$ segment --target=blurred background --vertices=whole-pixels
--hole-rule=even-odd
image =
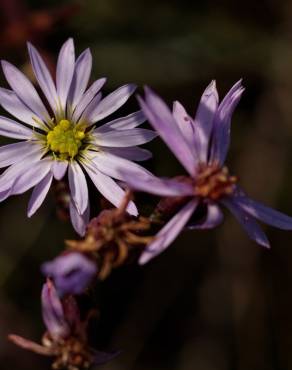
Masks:
[[[0,57],[14,63],[31,76],[26,49],[27,39],[35,44],[53,70],[59,48],[67,37],[74,37],[78,53],[90,46],[94,59],[93,78],[107,77],[106,93],[127,82],[137,82],[141,93],[143,84],[149,84],[170,103],[177,98],[185,105],[190,114],[194,114],[199,97],[206,85],[215,77],[221,98],[238,78],[243,78],[246,91],[233,118],[231,150],[227,162],[231,172],[239,176],[241,184],[250,196],[292,215],[292,33],[292,2],[269,0],[222,1],[150,0],[135,1],[101,0],[76,1],[54,0],[0,0]],[[92,335],[99,349],[122,349],[122,355],[102,368],[109,370],[269,370],[292,369],[292,252],[291,233],[265,227],[272,246],[272,250],[265,250],[251,242],[232,217],[226,213],[226,221],[218,229],[206,232],[186,232],[163,254],[142,268],[132,265],[121,268],[98,286],[94,299],[100,311],[100,320],[93,329]],[[6,340],[7,334],[13,332],[38,341],[44,329],[41,317],[39,296],[43,279],[39,270],[40,263],[58,254],[63,249],[63,240],[75,237],[70,225],[56,218],[56,205],[52,194],[31,221],[25,217],[29,193],[6,200],[0,206],[0,369],[30,370],[50,368],[50,361],[16,348]],[[175,175],[183,172],[164,144],[157,139],[148,146],[156,156],[146,164],[150,170],[159,175]],[[137,110],[137,102],[133,98],[117,115]],[[141,197],[146,208],[150,198]],[[1,86],[7,85],[1,74]]]

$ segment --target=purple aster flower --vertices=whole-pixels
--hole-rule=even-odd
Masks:
[[[140,258],[140,263],[144,264],[167,248],[190,221],[191,217],[199,206],[207,209],[204,221],[191,226],[198,229],[208,229],[219,225],[223,219],[223,215],[219,206],[225,206],[230,210],[245,230],[251,239],[265,247],[270,247],[266,236],[256,221],[258,220],[281,229],[292,230],[292,218],[265,206],[249,198],[237,184],[237,178],[230,175],[228,170],[224,165],[230,142],[230,130],[232,114],[239,101],[244,90],[240,80],[235,84],[220,103],[214,80],[206,89],[203,94],[194,119],[190,116],[179,102],[174,103],[172,113],[162,99],[149,89],[145,87],[145,100],[139,97],[139,101],[145,115],[164,141],[189,174],[175,179],[168,180],[145,176],[137,177],[128,170],[127,182],[131,188],[166,197],[180,197],[183,201],[179,210],[159,232],[154,241],[145,249]]]
[[[97,272],[97,268],[95,263],[86,257],[82,254],[77,252],[72,252],[60,256],[51,261],[47,262],[42,265],[41,269],[44,275],[53,279],[54,283],[59,295],[62,296],[66,294],[79,294],[83,293],[88,286],[94,276]]]
[[[123,86],[102,99],[100,91],[106,80],[105,78],[98,79],[87,89],[92,65],[92,57],[88,48],[75,60],[74,42],[70,38],[61,48],[57,62],[55,83],[38,51],[29,42],[28,49],[33,70],[37,81],[48,104],[43,103],[33,85],[21,71],[7,61],[2,61],[3,72],[12,90],[0,88],[0,103],[4,109],[18,120],[0,116],[0,135],[22,141],[0,147],[0,168],[10,166],[0,177],[0,201],[12,195],[22,193],[34,187],[28,206],[28,217],[32,216],[44,201],[53,179],[59,180],[63,178],[68,170],[69,185],[71,194],[70,213],[72,224],[77,232],[83,236],[89,217],[88,191],[85,173],[89,176],[99,192],[115,206],[119,206],[125,192],[113,179],[123,181],[123,176],[117,171],[117,167],[133,170],[138,175],[148,172],[131,160],[140,161],[150,158],[151,153],[137,146],[152,140],[156,135],[152,130],[136,128],[145,121],[144,114],[139,111],[96,127],[96,123],[113,113],[125,103],[137,87],[131,83]],[[131,201],[128,206],[128,212],[133,215],[137,215],[137,208]]]
[[[14,343],[24,349],[29,350],[41,355],[47,356],[51,356],[55,358],[52,368],[57,369],[79,369],[88,368],[92,365],[100,365],[105,363],[117,356],[119,352],[108,353],[95,350],[88,345],[87,334],[87,328],[88,320],[82,321],[80,315],[77,303],[73,296],[69,296],[61,301],[52,282],[49,280],[44,285],[42,291],[42,309],[43,317],[47,330],[42,339],[42,345],[29,340],[17,335],[9,335],[9,339]]]

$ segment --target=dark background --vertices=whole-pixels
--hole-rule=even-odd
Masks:
[[[77,52],[90,47],[95,58],[92,78],[109,77],[105,90],[109,92],[124,83],[135,82],[141,87],[147,82],[170,103],[178,98],[185,106],[193,115],[200,95],[211,79],[216,78],[220,96],[224,95],[234,82],[241,78],[247,89],[233,118],[231,151],[227,163],[250,196],[292,215],[292,55],[292,1],[231,1],[188,1],[178,0],[158,1],[102,0],[74,1],[0,0],[0,57],[13,62],[30,75],[25,42],[29,39],[39,48],[53,70],[59,48],[67,37],[74,36]],[[115,271],[110,278],[97,288],[95,300],[100,310],[100,319],[92,334],[99,349],[122,349],[124,353],[103,368],[110,370],[287,370],[292,369],[292,301],[291,297],[292,233],[266,228],[273,249],[265,250],[250,241],[232,217],[227,213],[225,223],[218,229],[206,232],[186,232],[163,254],[144,267],[128,266]],[[0,206],[0,368],[20,370],[49,369],[49,361],[21,350],[6,341],[7,334],[13,332],[39,341],[43,331],[39,298],[43,278],[38,265],[62,251],[64,238],[74,237],[71,226],[56,219],[54,198],[49,197],[39,212],[30,221],[25,217],[29,193],[6,200]],[[175,175],[181,173],[181,168],[165,146],[157,138],[149,147],[156,157],[148,163],[148,168],[158,175]],[[133,97],[120,114],[138,109]]]

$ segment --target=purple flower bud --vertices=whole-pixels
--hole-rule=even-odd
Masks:
[[[54,340],[58,340],[60,338],[64,338],[69,335],[70,329],[65,319],[64,314],[63,307],[55,288],[52,282],[48,279],[46,283],[43,286],[41,297],[42,305],[42,313],[44,322],[50,335]]]
[[[62,296],[66,294],[79,294],[83,293],[96,273],[97,269],[95,263],[93,262],[82,254],[77,252],[73,252],[63,255],[62,255],[49,262],[44,263],[41,268],[43,274],[53,279],[54,283],[59,294]]]

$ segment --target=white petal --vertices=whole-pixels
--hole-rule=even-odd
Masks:
[[[75,230],[80,236],[84,236],[86,229],[86,227],[89,221],[89,217],[90,213],[89,202],[87,208],[84,213],[85,214],[80,215],[77,210],[74,203],[71,199],[69,206],[70,216],[72,224]]]
[[[84,213],[88,205],[88,189],[86,179],[84,174],[81,168],[77,162],[72,161],[69,165],[68,175],[69,183],[70,190],[72,199],[74,202],[78,212],[81,216]]]

